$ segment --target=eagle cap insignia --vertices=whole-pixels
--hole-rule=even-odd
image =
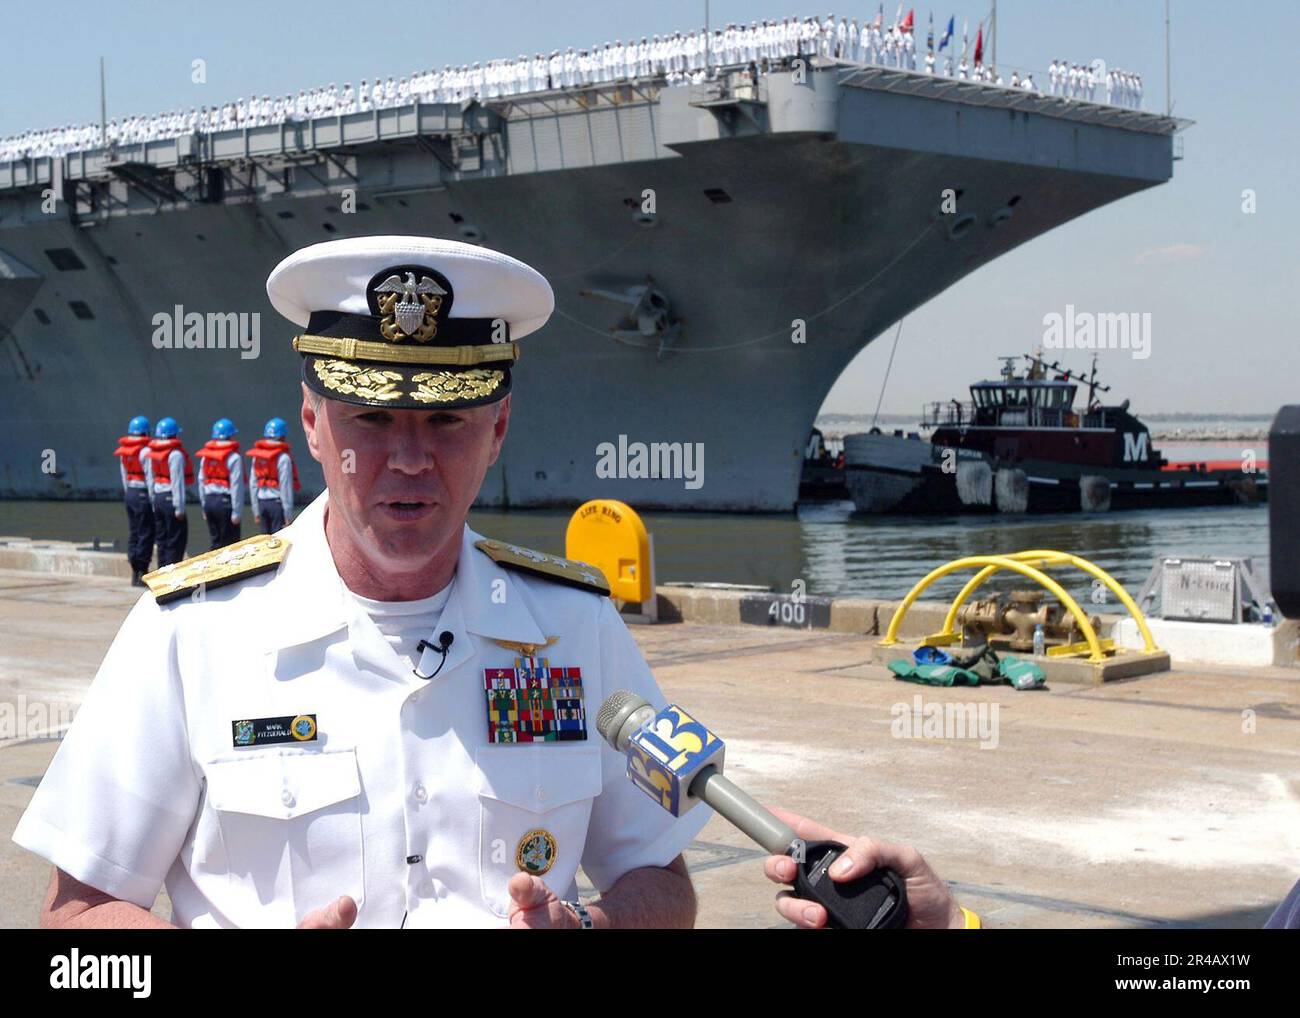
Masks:
[[[382,271],[372,279],[367,296],[373,310],[380,318],[380,331],[384,338],[396,343],[408,338],[423,343],[436,337],[439,320],[449,312],[451,297],[450,284],[437,271],[420,266],[396,266]]]

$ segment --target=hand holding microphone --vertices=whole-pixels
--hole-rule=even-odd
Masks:
[[[885,867],[854,872],[848,879],[836,880],[827,872],[846,850],[846,844],[833,839],[807,842],[788,823],[771,813],[721,774],[725,747],[718,737],[673,704],[657,712],[643,697],[627,691],[616,691],[603,702],[595,722],[599,733],[615,750],[628,756],[628,778],[674,816],[681,816],[702,801],[774,855],[786,855],[798,895],[824,910],[832,928],[869,929],[902,927],[908,920],[907,889],[901,876]]]
[[[899,874],[905,883],[907,908],[906,929],[962,929],[970,925],[947,885],[915,848],[865,837],[857,838],[837,832],[795,813],[777,808],[773,813],[793,827],[798,836],[811,841],[824,840],[846,844],[846,849],[827,874],[835,882],[850,881],[881,866],[888,866]],[[821,928],[827,925],[828,915],[820,903],[802,898],[797,891],[779,891],[776,906],[779,913],[789,921],[802,928]],[[774,854],[764,862],[764,872],[775,883],[791,885],[796,883],[797,866],[787,855]]]

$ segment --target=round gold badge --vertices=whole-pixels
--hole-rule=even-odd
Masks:
[[[315,720],[311,716],[303,715],[294,718],[291,725],[291,732],[294,738],[299,741],[308,741],[314,738],[317,729]]]
[[[526,833],[519,842],[516,853],[516,863],[519,870],[534,875],[541,876],[550,870],[554,862],[557,850],[556,839],[545,829],[535,829]]]

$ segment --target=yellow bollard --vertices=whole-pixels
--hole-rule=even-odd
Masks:
[[[1037,567],[1071,565],[1087,573],[1112,591],[1134,620],[1144,641],[1144,652],[1151,654],[1160,653],[1141,610],[1124,588],[1109,573],[1082,557],[1053,550],[1035,549],[1010,554],[1006,557]],[[956,632],[956,617],[959,609],[976,589],[1001,567],[991,564],[978,572],[962,589],[952,602],[941,632],[927,639],[948,643],[960,640],[960,634]],[[1057,647],[1054,652],[1059,656],[1064,656],[1063,648]]]
[[[572,514],[566,530],[565,556],[599,566],[610,584],[611,595],[616,601],[640,603],[644,616],[654,617],[657,601],[654,593],[653,544],[640,517],[631,507],[620,501],[609,499],[597,499],[585,503]]]
[[[1080,569],[1111,590],[1133,617],[1144,639],[1145,653],[1160,653],[1138,606],[1119,583],[1108,573],[1082,557],[1054,550],[1034,549],[1005,555],[970,556],[954,560],[933,570],[915,585],[895,611],[884,638],[878,645],[889,646],[897,643],[897,634],[907,610],[931,583],[953,572],[978,567],[978,571],[963,587],[951,604],[941,631],[925,638],[924,642],[938,646],[960,642],[961,635],[956,628],[956,619],[959,608],[991,575],[1002,570],[1014,572],[1038,583],[1054,594],[1065,608],[1072,612],[1085,639],[1079,643],[1049,648],[1048,656],[1085,656],[1092,663],[1103,661],[1106,653],[1115,651],[1113,640],[1099,640],[1086,614],[1061,586],[1042,570],[1046,567],[1068,565]]]
[[[1087,616],[1071,596],[1052,578],[1038,569],[1006,556],[989,555],[985,556],[970,556],[954,560],[933,570],[915,585],[896,610],[883,640],[879,641],[880,646],[889,646],[897,643],[897,633],[906,612],[928,586],[936,580],[955,571],[977,567],[991,566],[1017,573],[1036,582],[1055,595],[1062,605],[1072,612],[1085,638],[1089,662],[1105,661],[1105,655]]]

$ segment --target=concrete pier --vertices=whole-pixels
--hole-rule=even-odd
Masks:
[[[990,927],[1259,926],[1300,874],[1300,670],[1274,667],[1211,670],[1175,663],[1174,671],[1098,686],[1060,686],[1048,692],[1016,692],[1010,686],[945,689],[898,683],[885,668],[870,663],[877,630],[796,629],[742,625],[723,608],[712,622],[692,607],[687,621],[632,628],[667,697],[689,709],[727,741],[727,774],[762,801],[800,810],[838,829],[914,844]],[[98,569],[42,571],[0,568],[0,706],[10,720],[47,719],[57,731],[80,700],[114,634],[141,591]],[[0,744],[0,927],[33,927],[49,879],[49,865],[14,845],[9,837],[58,744],[27,730],[9,730]],[[715,817],[687,853],[701,900],[699,924],[708,927],[780,927],[756,847]],[[936,739],[925,721],[950,705],[959,705],[970,726],[958,733],[951,725]]]

